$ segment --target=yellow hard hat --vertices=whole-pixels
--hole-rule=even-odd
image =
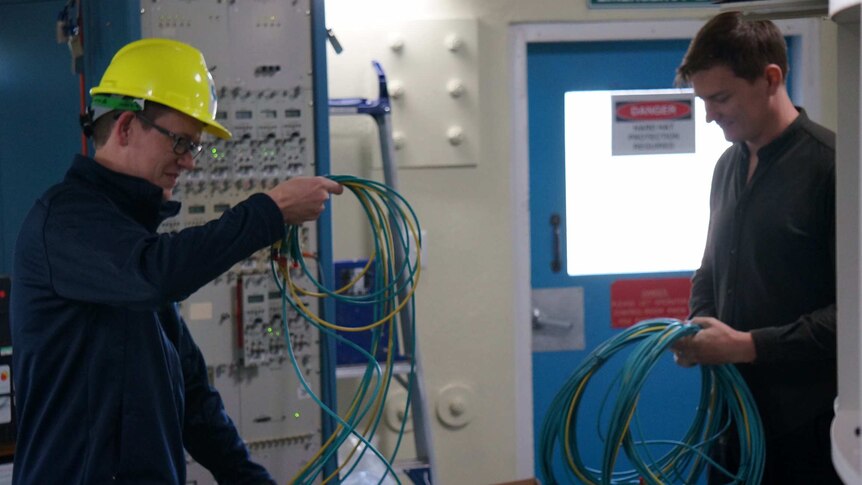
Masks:
[[[147,38],[130,43],[116,53],[98,85],[90,90],[91,95],[118,95],[161,103],[204,123],[204,130],[220,138],[229,139],[232,135],[226,128],[216,121],[217,99],[213,78],[207,68],[203,54],[194,47],[178,41],[169,39]]]

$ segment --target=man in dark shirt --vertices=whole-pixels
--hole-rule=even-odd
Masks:
[[[181,173],[194,168],[202,131],[227,139],[232,135],[216,121],[215,89],[202,54],[189,45],[166,39],[145,39],[128,44],[115,55],[93,95],[95,121],[91,127],[95,148],[93,158],[77,155],[64,179],[39,198],[25,220],[16,242],[11,299],[11,319],[18,430],[13,484],[186,483],[185,451],[212,472],[218,483],[251,484],[275,483],[264,468],[253,462],[217,391],[209,385],[205,362],[174,302],[182,300],[254,252],[281,239],[285,223],[298,224],[318,218],[330,193],[342,193],[341,185],[323,177],[294,178],[240,202],[209,223],[170,234],[156,233],[160,221],[179,212],[179,203],[169,199]]]
[[[754,397],[766,431],[764,484],[822,484],[841,483],[831,462],[829,431],[836,394],[835,211],[834,133],[811,121],[789,98],[785,82],[788,71],[786,47],[781,31],[770,21],[747,21],[737,12],[725,12],[711,19],[694,38],[678,71],[678,82],[692,85],[696,95],[705,101],[707,120],[716,122],[733,145],[718,159],[711,187],[709,232],[701,266],[694,275],[690,304],[691,320],[704,329],[673,348],[680,366],[736,363]],[[738,440],[724,435],[713,455],[733,471],[738,459]],[[726,483],[732,480],[714,469],[710,476],[710,483]]]

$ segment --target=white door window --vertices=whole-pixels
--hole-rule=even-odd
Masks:
[[[715,162],[730,145],[717,125],[706,122],[703,102],[696,97],[693,104],[695,153],[650,154],[613,156],[612,152],[613,96],[691,93],[691,90],[654,89],[618,91],[574,91],[565,93],[565,148],[567,273],[572,276],[610,274],[688,271],[699,267],[708,225],[710,184]]]

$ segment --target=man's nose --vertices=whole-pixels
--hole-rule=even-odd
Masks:
[[[709,102],[705,103],[706,121],[708,123],[715,121],[717,117],[716,114],[714,107],[713,108]]]
[[[180,156],[178,162],[179,166],[183,169],[189,171],[194,169],[196,164],[195,159],[191,153],[191,152],[187,151],[187,152]]]

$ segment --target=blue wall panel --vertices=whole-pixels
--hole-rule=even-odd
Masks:
[[[11,272],[15,239],[23,219],[36,198],[47,188],[62,178],[74,154],[82,151],[78,120],[80,97],[79,77],[72,72],[70,52],[67,46],[56,42],[56,19],[66,2],[62,0],[0,0],[0,275]],[[97,83],[114,52],[125,43],[139,37],[140,28],[139,7],[136,1],[92,0],[85,3],[85,71],[87,88]]]
[[[65,1],[15,2],[0,2],[0,273],[10,273],[15,239],[22,221],[35,199],[48,187],[61,178],[69,164],[73,153],[80,150],[80,131],[78,127],[79,80],[71,71],[71,58],[66,44],[56,44],[55,29],[57,15]]]

